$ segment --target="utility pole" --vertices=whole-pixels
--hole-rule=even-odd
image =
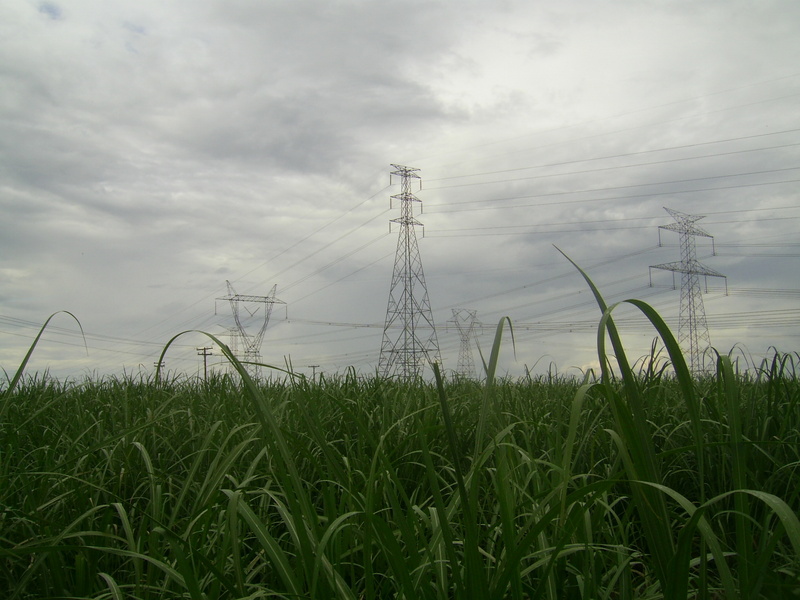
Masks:
[[[707,276],[725,278],[727,291],[727,280],[724,275],[700,263],[696,257],[695,237],[706,237],[712,239],[712,251],[714,255],[712,235],[694,224],[705,216],[694,216],[664,207],[666,211],[677,221],[664,226],[659,226],[659,246],[661,246],[661,229],[680,233],[681,261],[650,266],[650,269],[659,269],[672,271],[674,284],[674,273],[681,273],[681,289],[679,323],[679,343],[685,353],[689,355],[690,368],[693,374],[701,374],[705,371],[704,353],[711,345],[699,280],[700,275],[705,278],[707,292]],[[652,271],[650,277],[652,283]]]
[[[198,356],[203,356],[204,372],[204,382],[207,382],[207,357],[212,355],[212,347],[199,347],[196,348]]]
[[[456,371],[456,375],[465,379],[473,379],[477,378],[472,351],[472,339],[475,333],[482,325],[477,319],[477,311],[469,309],[452,309],[453,318],[448,323],[454,325],[460,336],[460,348]]]
[[[312,382],[315,382],[316,370],[320,365],[308,365],[308,367],[312,369]]]
[[[392,163],[395,170],[390,173],[401,178],[401,193],[390,197],[390,208],[394,199],[400,202],[401,217],[390,220],[390,224],[397,223],[400,227],[387,309],[378,369],[380,374],[385,377],[395,376],[405,380],[412,380],[420,376],[424,365],[441,361],[438,342],[420,256],[415,227],[423,225],[413,215],[413,204],[422,202],[410,192],[411,179],[421,179],[417,169]]]

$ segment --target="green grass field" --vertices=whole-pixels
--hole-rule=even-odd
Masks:
[[[239,376],[214,376],[206,384],[195,379],[113,379],[67,383],[19,373],[7,381],[0,399],[0,593],[5,598],[206,598],[438,598],[800,598],[800,386],[795,355],[780,354],[743,374],[723,355],[713,374],[692,378],[672,337],[646,305],[635,305],[651,317],[664,350],[630,368],[606,309],[599,340],[599,357],[610,341],[616,361],[584,381],[551,376],[509,382],[494,376],[506,321],[500,323],[483,382],[442,380],[410,383],[347,374],[314,382],[290,375],[278,383],[253,382],[233,357]]]

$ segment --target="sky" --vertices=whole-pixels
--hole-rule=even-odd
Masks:
[[[9,0],[0,5],[0,368],[13,375],[46,319],[53,317],[26,369],[68,379],[151,373],[166,344],[178,334],[163,360],[168,371],[195,375],[203,370],[197,348],[209,345],[211,369],[224,369],[217,345],[201,331],[234,345],[228,280],[237,294],[266,297],[276,285],[275,304],[240,303],[241,322],[252,333],[267,306],[273,308],[261,348],[262,361],[307,374],[376,373],[398,238],[399,178],[390,176],[393,164],[417,168],[415,229],[445,373],[454,371],[464,343],[453,320],[457,310],[474,310],[479,324],[469,346],[476,362],[490,350],[498,323],[508,317],[514,331],[504,333],[498,372],[513,377],[551,372],[578,375],[598,365],[597,328],[601,313],[587,285],[559,249],[585,270],[610,304],[635,297],[651,304],[678,334],[682,276],[649,267],[681,260],[680,233],[659,228],[676,222],[664,208],[691,215],[710,237],[692,237],[699,262],[726,277],[700,278],[711,346],[747,366],[780,352],[796,352],[800,331],[800,35],[800,3],[793,0],[421,1]],[[648,353],[656,333],[636,308],[624,303],[614,311],[631,361]]]

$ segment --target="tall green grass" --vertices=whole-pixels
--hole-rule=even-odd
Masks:
[[[499,357],[513,337],[510,320],[501,320],[486,363],[484,382],[449,380],[435,367],[435,382],[405,382],[359,376],[353,371],[314,382],[285,370],[283,380],[252,380],[244,366],[220,343],[239,376],[212,375],[207,383],[191,378],[110,378],[69,384],[23,373],[27,357],[0,397],[0,590],[6,598],[515,598],[800,598],[800,386],[796,373],[797,356],[778,353],[759,367],[740,374],[731,358],[720,355],[714,375],[692,379],[675,340],[658,315],[643,302],[628,301],[651,320],[657,340],[649,357],[630,363],[614,326],[612,311],[587,276],[601,312],[598,334],[599,378],[574,379],[552,375],[514,380],[496,378]]]

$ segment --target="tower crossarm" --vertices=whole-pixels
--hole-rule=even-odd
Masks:
[[[713,238],[713,236],[701,228],[695,226],[691,223],[671,223],[671,224],[659,226],[659,230],[666,230],[673,231],[678,233],[710,238]]]
[[[390,219],[390,223],[396,223],[402,226],[407,227],[414,227],[418,226],[423,227],[423,224],[415,218],[408,216],[404,216],[394,219]],[[423,231],[424,234],[424,228]]]
[[[420,204],[420,212],[422,212],[422,201],[409,191],[406,188],[402,193],[390,196],[390,208],[394,208],[394,201],[399,201],[401,206],[408,207],[404,210],[411,212],[411,203],[416,202]],[[407,180],[403,180],[403,186],[405,187],[409,186]]]
[[[408,201],[419,202],[421,203],[421,200],[413,194],[408,191],[404,191],[404,192],[390,196],[390,200]]]
[[[218,300],[226,300],[234,302],[245,302],[262,303],[283,304],[287,303],[283,301],[269,296],[246,295],[236,294],[235,295],[222,298]]]
[[[705,237],[713,239],[713,236],[701,228],[694,224],[701,219],[705,218],[705,215],[691,215],[665,207],[664,208],[676,221],[666,225],[659,226],[658,230],[668,230],[687,235]]]
[[[392,163],[391,165],[395,170],[390,173],[390,180],[392,175],[396,175],[406,180],[413,178],[421,180],[421,175],[418,173],[421,169],[406,166],[398,164]]]
[[[674,231],[678,233],[684,233],[690,235],[695,235],[701,237],[707,237],[711,238],[715,237],[703,229],[696,227],[690,223],[682,226],[680,223],[671,223],[668,225],[659,225],[658,229],[665,229],[669,231]]]
[[[705,276],[727,278],[723,274],[696,261],[688,263],[678,261],[669,263],[665,263],[657,265],[652,265],[650,268],[660,269],[680,273]]]

